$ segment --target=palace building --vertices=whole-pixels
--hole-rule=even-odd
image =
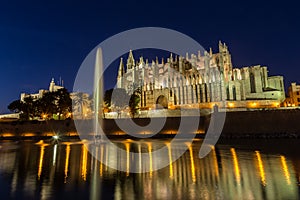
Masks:
[[[283,76],[268,76],[268,71],[267,67],[258,65],[240,68],[234,68],[232,62],[229,50],[225,43],[219,42],[219,51],[214,54],[211,48],[209,52],[198,52],[198,55],[193,54],[184,56],[176,56],[170,55],[166,62],[157,60],[150,63],[142,57],[136,61],[132,51],[130,51],[126,64],[122,58],[121,59],[117,79],[117,88],[123,88],[129,93],[133,92],[135,89],[140,88],[141,99],[140,104],[140,108],[155,108],[158,103],[164,108],[189,107],[211,108],[215,104],[228,108],[233,107],[237,108],[254,107],[278,107],[285,99]]]

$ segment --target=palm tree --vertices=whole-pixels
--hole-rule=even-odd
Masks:
[[[91,111],[92,100],[91,99],[89,94],[81,92],[76,92],[78,93],[74,93],[73,96],[72,100],[74,116],[77,115],[81,116],[82,120],[86,115],[87,117],[87,112]]]

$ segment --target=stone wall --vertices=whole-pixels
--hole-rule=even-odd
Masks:
[[[288,110],[276,110],[254,111],[226,112],[226,118],[222,133],[223,137],[280,137],[284,136],[293,137],[300,137],[300,109],[292,109]],[[73,120],[56,121],[46,121],[38,122],[40,121],[18,122],[0,122],[0,137],[15,136],[50,136],[56,134],[76,135],[76,129]],[[180,117],[169,117],[160,133],[167,134],[174,134],[178,128],[180,123]],[[106,134],[117,135],[124,134],[122,130],[119,129],[115,121],[111,119],[104,119],[102,125]],[[198,127],[197,133],[204,133],[210,122],[212,116],[209,115],[201,117]],[[150,122],[150,118],[137,118],[132,120],[140,126],[147,126]],[[87,127],[88,134],[91,134],[92,120],[82,120],[75,122]],[[127,123],[129,119],[118,119],[125,123]],[[151,132],[151,130],[145,130],[145,133]],[[185,116],[185,118],[193,118],[190,116]]]

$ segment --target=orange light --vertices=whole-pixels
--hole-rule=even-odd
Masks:
[[[241,180],[240,175],[240,169],[237,156],[236,152],[234,148],[231,148],[230,150],[232,154],[233,159],[234,169],[236,180],[239,184],[240,182],[240,178]]]
[[[69,162],[70,152],[71,148],[70,150],[70,146],[71,145],[67,144],[66,149],[66,154],[65,163],[64,176],[65,174],[64,179],[64,183],[66,183],[68,175]]]
[[[82,145],[82,158],[81,171],[81,175],[84,181],[86,181],[87,173],[87,164],[88,152],[86,148],[85,149],[85,145]]]
[[[257,163],[259,171],[260,177],[261,177],[261,181],[264,186],[266,186],[266,178],[265,174],[264,167],[261,156],[259,151],[255,151],[255,152],[257,159]]]
[[[274,105],[273,103],[274,107],[278,107],[279,105],[279,103],[274,103]]]
[[[281,160],[282,168],[283,171],[288,185],[292,184],[291,183],[290,177],[290,173],[288,168],[286,160],[284,156],[280,156]]]
[[[190,155],[190,160],[191,164],[190,162],[191,165],[192,179],[193,182],[196,182],[196,174],[194,161],[193,150],[191,145],[192,144],[188,145],[188,147]]]
[[[38,174],[38,178],[39,180],[42,172],[42,169],[44,157],[44,151],[45,147],[43,144],[40,149],[40,156],[39,161]]]
[[[232,108],[233,106],[234,108],[234,103],[228,103],[228,106]]]
[[[253,107],[257,107],[259,105],[255,102],[253,102],[249,104],[251,105],[249,106]]]

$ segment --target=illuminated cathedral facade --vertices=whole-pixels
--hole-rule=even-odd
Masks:
[[[184,56],[176,56],[170,55],[166,62],[157,60],[150,63],[142,57],[136,60],[131,50],[126,62],[121,58],[117,79],[117,88],[122,88],[131,93],[138,88],[140,88],[140,108],[156,108],[158,104],[165,108],[184,107],[211,107],[216,104],[222,107],[276,107],[280,105],[285,98],[283,76],[268,76],[268,67],[259,65],[240,68],[233,68],[230,52],[226,44],[219,42],[219,51],[214,54],[211,48],[209,52],[198,52],[198,55],[193,54]]]

